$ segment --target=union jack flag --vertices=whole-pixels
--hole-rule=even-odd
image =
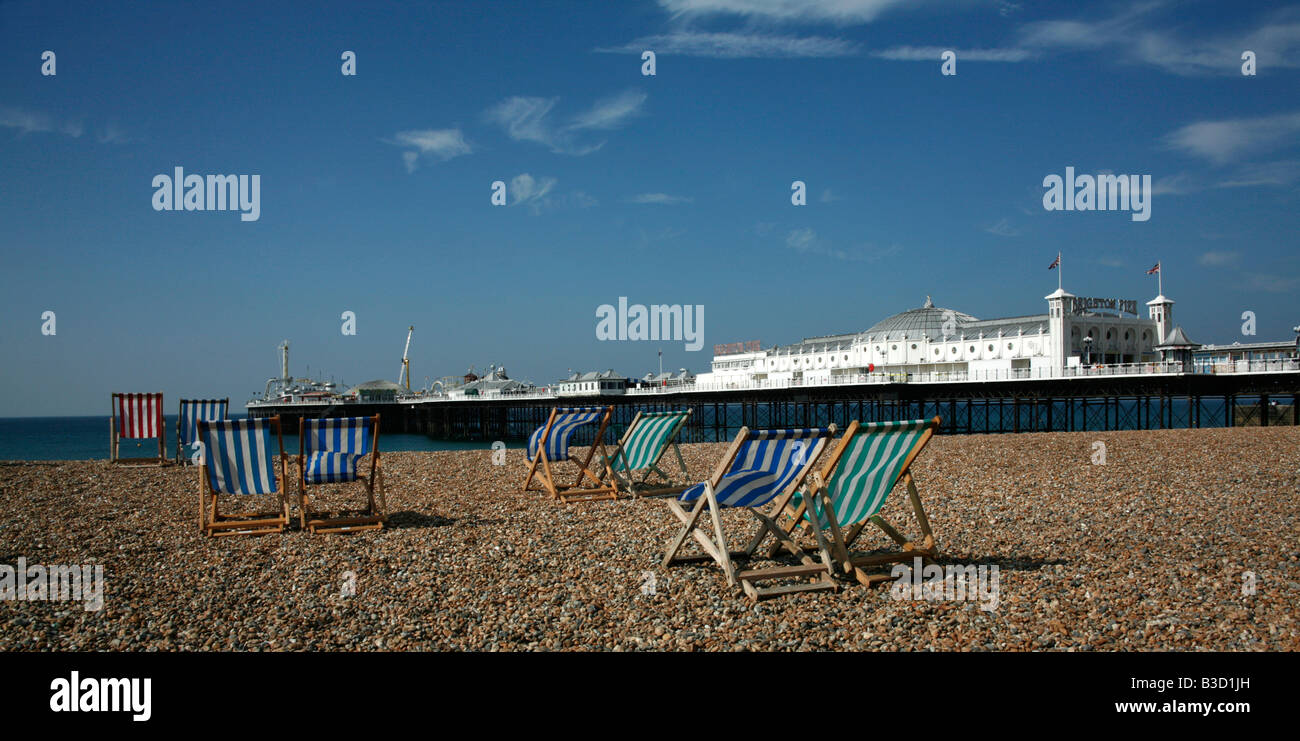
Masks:
[[[1159,261],[1153,267],[1146,272],[1148,275],[1152,274],[1156,274],[1160,273],[1161,266]]]
[[[1059,252],[1057,258],[1050,264],[1048,269],[1050,270],[1058,268],[1061,262],[1061,256]]]

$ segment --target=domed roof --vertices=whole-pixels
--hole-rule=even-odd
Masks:
[[[909,338],[919,338],[923,335],[932,340],[942,340],[944,324],[950,321],[949,328],[951,334],[964,323],[979,321],[976,317],[950,309],[935,307],[928,295],[925,304],[919,308],[906,311],[884,319],[865,331],[865,335],[883,339],[900,339],[905,335]]]

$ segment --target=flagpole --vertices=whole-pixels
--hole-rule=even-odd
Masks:
[[[1058,250],[1057,272],[1058,270],[1058,291],[1063,290],[1063,266],[1061,260],[1061,254]]]
[[[1162,261],[1158,261],[1158,268],[1157,272],[1158,278],[1158,295],[1163,296],[1162,280],[1163,276],[1163,266]]]

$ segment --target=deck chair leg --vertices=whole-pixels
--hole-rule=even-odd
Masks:
[[[665,557],[661,563],[662,567],[667,567],[675,560],[678,553],[696,525],[705,505],[706,501],[701,497],[687,517],[675,500],[669,500],[668,504],[678,518],[683,523],[683,527],[677,536],[669,541]]]
[[[933,535],[930,524],[923,508],[913,477],[909,471],[906,475],[906,482],[909,498],[923,535],[927,538],[932,539]]]
[[[707,497],[716,540],[714,541],[718,551],[718,560],[724,571],[729,586],[736,586],[735,570],[732,562],[720,519],[719,509],[713,488],[710,484],[705,486],[705,493]]]

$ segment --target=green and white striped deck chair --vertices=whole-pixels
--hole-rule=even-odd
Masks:
[[[677,442],[677,435],[692,414],[691,410],[660,412],[638,412],[617,445],[608,463],[620,492],[636,496],[656,496],[678,494],[693,483],[687,481],[687,470]],[[677,482],[659,467],[661,460],[670,447],[675,454],[681,476]],[[651,484],[648,478],[655,473],[662,481]],[[636,472],[642,472],[638,482]]]
[[[807,529],[818,528],[818,543],[822,548],[829,547],[834,561],[842,566],[845,573],[868,585],[889,579],[889,574],[871,573],[866,569],[894,562],[911,562],[913,558],[932,559],[937,555],[935,540],[909,468],[942,422],[936,418],[860,425],[857,421],[852,422],[820,471],[812,474],[809,485],[790,504],[785,525],[791,531],[801,526]],[[906,486],[912,509],[922,533],[920,542],[906,538],[880,515],[889,494],[901,480]],[[875,525],[901,547],[901,551],[865,554],[855,553],[850,549],[868,523]],[[820,530],[830,530],[830,539],[820,537]]]

